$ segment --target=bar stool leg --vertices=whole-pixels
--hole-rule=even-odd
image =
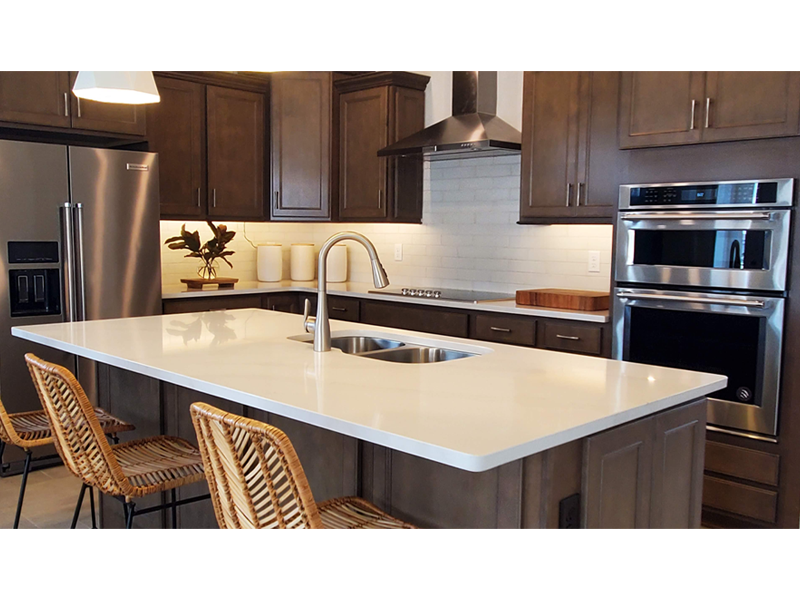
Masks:
[[[93,487],[89,487],[90,495],[91,517],[92,525],[92,529],[97,529],[96,520],[95,510],[94,491]]]
[[[85,483],[83,483],[80,491],[76,507],[73,516],[72,522],[70,528],[75,529],[78,521],[80,510],[81,510],[85,492],[87,487],[90,487]]]
[[[24,465],[23,473],[15,518],[13,528],[18,529],[26,486],[28,474],[30,469],[30,465],[32,454],[31,450],[26,450],[26,457]]]
[[[172,526],[173,529],[177,529],[177,516],[176,495],[176,490],[173,488],[171,491],[171,498],[172,506],[171,508]]]
[[[126,529],[132,529],[132,524],[134,515],[135,503],[133,502],[125,502],[126,525]]]
[[[5,466],[2,459],[3,459],[4,452],[6,444],[5,442],[1,441],[0,442],[0,473],[1,473],[5,470]]]

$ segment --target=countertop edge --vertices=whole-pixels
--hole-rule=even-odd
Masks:
[[[393,433],[373,429],[250,394],[145,365],[134,361],[91,350],[14,327],[11,334],[16,337],[37,343],[168,383],[235,402],[386,447],[470,472],[482,472],[541,452],[686,403],[706,396],[710,393],[725,387],[725,381],[710,383],[691,390],[586,423],[582,425],[487,455],[472,455],[444,448]]]
[[[598,311],[599,314],[587,312],[542,308],[544,307],[498,306],[491,301],[476,303],[472,303],[432,299],[421,300],[416,298],[346,290],[334,290],[328,289],[326,294],[373,300],[429,306],[524,316],[549,318],[597,323],[608,323],[610,319],[609,311]],[[277,288],[257,288],[189,291],[169,293],[162,293],[162,300],[194,299],[208,297],[230,296],[258,294],[295,293],[316,293],[316,287],[305,287],[300,284]]]

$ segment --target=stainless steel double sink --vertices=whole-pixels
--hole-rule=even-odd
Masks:
[[[357,336],[332,337],[331,342],[332,348],[336,348],[347,354],[390,362],[414,364],[436,363],[475,356],[478,354],[458,350],[436,347],[423,346],[400,341],[377,337]],[[300,340],[308,343],[313,343],[313,340]]]

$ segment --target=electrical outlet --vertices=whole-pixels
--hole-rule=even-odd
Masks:
[[[403,259],[403,247],[402,243],[397,243],[395,244],[394,255],[394,260],[397,261],[402,261]]]
[[[588,272],[593,273],[600,273],[600,251],[589,251],[588,256]]]
[[[577,493],[563,499],[559,503],[559,523],[558,527],[561,529],[574,528],[580,528],[580,521],[581,499],[580,494]]]

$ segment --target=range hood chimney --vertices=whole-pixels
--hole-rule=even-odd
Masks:
[[[421,156],[427,160],[433,160],[510,155],[519,154],[521,147],[521,133],[496,115],[497,109],[497,72],[480,72],[476,71],[458,72],[453,71],[452,116],[436,123],[379,151],[378,156]]]

